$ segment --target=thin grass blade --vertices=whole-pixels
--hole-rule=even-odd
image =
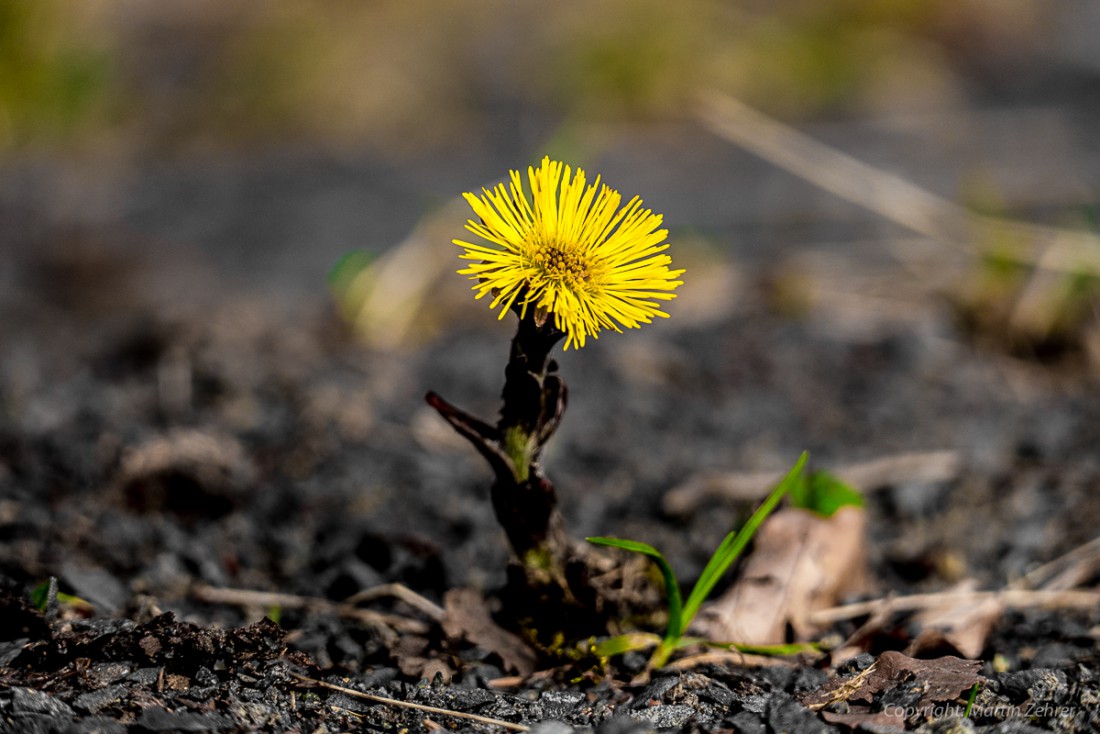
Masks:
[[[591,652],[598,657],[604,658],[620,655],[628,652],[652,648],[660,644],[662,638],[655,634],[643,632],[639,633],[629,633],[608,638],[595,643],[591,648]]]
[[[703,602],[708,598],[714,587],[751,540],[760,525],[775,508],[787,492],[799,481],[808,457],[807,453],[803,452],[799,459],[784,478],[757,509],[740,530],[729,533],[707,563],[682,609],[682,619],[679,626],[681,630],[686,630]]]
[[[641,542],[608,537],[589,537],[585,539],[594,545],[617,548],[645,555],[654,560],[662,574],[666,591],[666,599],[668,615],[668,626],[665,638],[679,637],[683,631],[683,605],[676,575],[665,557],[653,546]]]

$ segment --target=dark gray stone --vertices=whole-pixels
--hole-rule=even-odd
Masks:
[[[1067,679],[1065,672],[1060,670],[1040,669],[1029,669],[1004,674],[998,678],[1007,696],[1015,703],[1020,703],[1024,701],[1043,702],[1058,702],[1068,694]]]
[[[4,694],[0,692],[0,710],[5,710],[14,718],[27,715],[44,715],[62,718],[70,718],[75,716],[74,711],[68,705],[45,692],[26,688],[15,687],[9,690],[6,697],[8,701],[4,702]]]
[[[814,713],[797,702],[787,694],[780,692],[776,692],[770,696],[766,713],[766,718],[769,729],[778,732],[798,732],[802,734],[823,734],[839,731],[822,720]]]
[[[561,721],[553,720],[545,720],[531,727],[531,734],[573,734],[574,728]]]
[[[82,694],[73,699],[72,707],[80,712],[93,714],[98,713],[109,706],[122,700],[125,696],[127,691],[125,687],[117,685],[112,686]]]
[[[728,718],[723,722],[741,734],[767,734],[767,726],[763,718],[759,714],[748,711],[742,711]]]
[[[597,730],[598,734],[648,734],[655,731],[655,728],[649,721],[625,714],[623,715],[613,716],[603,723]]]
[[[584,694],[577,691],[548,691],[542,693],[539,700],[546,717],[554,719],[564,719],[571,715],[585,699]]]
[[[134,731],[154,733],[165,732],[214,732],[232,728],[231,724],[219,716],[211,714],[203,714],[187,711],[171,711],[161,708],[145,708],[141,713],[134,725]]]
[[[696,716],[696,709],[690,706],[679,704],[661,705],[631,710],[628,715],[647,722],[659,729],[671,729],[683,727]]]

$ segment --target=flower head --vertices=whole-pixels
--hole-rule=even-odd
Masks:
[[[470,263],[458,272],[476,281],[477,299],[492,293],[491,308],[501,307],[500,317],[515,307],[522,317],[531,306],[555,321],[554,325],[567,336],[565,347],[583,347],[588,336],[597,337],[601,329],[635,328],[657,316],[666,317],[658,302],[674,299],[683,270],[670,270],[671,257],[662,253],[668,246],[661,216],[643,207],[637,196],[620,208],[621,195],[597,180],[587,186],[585,172],[545,157],[538,169],[528,168],[529,199],[519,171],[510,171],[511,186],[501,184],[480,194],[463,194],[480,221],[469,220],[465,228],[490,244],[476,244],[454,239],[454,243],[466,249],[460,257]]]

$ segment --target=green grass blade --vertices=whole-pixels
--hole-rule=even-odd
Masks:
[[[775,508],[786,493],[799,481],[809,455],[804,451],[799,459],[784,478],[758,508],[740,530],[729,533],[709,560],[682,609],[682,618],[679,626],[679,630],[686,630],[703,602],[710,594],[717,583],[748,544],[761,524]]]
[[[964,714],[963,718],[968,719],[970,718],[974,704],[980,689],[980,683],[976,682],[973,686],[970,692]]]
[[[663,555],[653,546],[641,542],[608,537],[588,537],[587,541],[595,545],[617,548],[645,555],[654,560],[661,572],[664,580],[668,612],[668,626],[665,638],[679,637],[682,633],[683,606],[682,599],[675,573]]]
[[[803,643],[793,643],[766,645],[752,645],[740,643],[731,643],[719,644],[715,646],[748,654],[752,654],[770,657],[784,657],[793,656],[805,653],[821,653],[821,644],[813,642],[805,642]]]
[[[649,633],[629,633],[612,637],[599,641],[591,646],[590,652],[598,657],[605,658],[621,655],[628,652],[653,648],[660,644],[662,638],[657,635]]]

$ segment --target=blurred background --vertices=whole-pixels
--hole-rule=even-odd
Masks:
[[[475,189],[548,153],[593,168],[615,186],[640,195],[665,215],[670,227],[728,252],[771,257],[786,244],[897,235],[883,218],[823,192],[706,131],[696,114],[701,93],[720,91],[968,208],[1075,227],[1091,222],[1100,162],[1090,136],[1097,123],[1100,13],[1084,1],[1052,4],[1028,0],[849,0],[754,2],[615,0],[551,3],[480,0],[452,2],[88,2],[3,0],[0,4],[0,225],[5,249],[56,247],[60,230],[117,227],[153,247],[187,251],[250,285],[312,292],[342,254],[357,249],[383,252],[462,191]]]
[[[374,2],[83,2],[0,2],[0,226],[4,249],[52,247],[61,230],[116,227],[154,247],[186,251],[249,285],[313,291],[342,254],[355,249],[383,252],[462,191],[474,190],[549,153],[602,173],[607,181],[662,211],[679,238],[698,237],[721,250],[771,258],[786,244],[895,235],[883,218],[848,204],[714,136],[698,122],[699,95],[711,91],[729,94],[775,118],[795,123],[820,140],[970,208],[1070,226],[1084,225],[1095,201],[1100,154],[1090,140],[1097,121],[1100,13],[1089,2],[1043,3],[1032,0],[847,0],[756,2],[625,0],[555,3],[478,0],[439,3],[379,0]]]
[[[274,530],[284,548],[303,547],[332,524],[398,507],[387,530],[437,528],[440,543],[492,538],[446,555],[452,582],[479,573],[473,559],[504,552],[484,500],[485,468],[421,402],[428,387],[487,418],[495,413],[511,322],[497,321],[454,272],[466,214],[459,198],[549,154],[580,166],[665,216],[675,266],[688,268],[669,320],[562,357],[575,401],[550,457],[578,530],[683,543],[682,529],[621,526],[623,510],[643,524],[665,491],[710,470],[778,470],[807,447],[824,461],[869,458],[893,451],[959,449],[987,473],[959,525],[928,531],[941,541],[996,501],[1018,456],[1077,457],[1094,455],[1095,395],[1100,158],[1100,5],[1082,0],[847,0],[333,1],[0,0],[0,393],[7,438],[0,456],[0,488],[41,487],[60,495],[123,486],[132,511],[173,505],[170,497],[132,503],[159,465],[132,459],[149,438],[188,425],[236,436],[249,459],[185,453],[182,466],[223,462],[226,480],[208,487],[231,509],[256,481],[269,518],[314,518]],[[729,521],[704,515],[709,527],[681,551],[700,560]],[[1018,568],[1049,539],[1080,540],[1055,521],[1019,552]],[[903,495],[898,506],[919,519],[946,494]],[[262,568],[260,543],[250,552],[236,540],[239,569]],[[1034,507],[1019,505],[1005,525],[1034,521]],[[354,557],[355,542],[331,547],[331,559]],[[279,560],[286,576],[318,559]],[[1005,558],[1004,547],[989,541],[985,557]],[[1076,535],[1092,533],[1086,512]]]
[[[603,174],[606,181],[662,211],[689,259],[764,259],[774,265],[791,245],[893,240],[919,260],[925,235],[832,194],[714,134],[700,121],[700,95],[718,91],[970,210],[1074,228],[1092,228],[1100,161],[1092,137],[1100,111],[1099,13],[1086,2],[859,0],[752,2],[617,0],[553,3],[483,0],[451,2],[86,2],[1,0],[0,10],[0,231],[3,251],[49,255],[56,267],[132,259],[133,252],[190,261],[214,272],[180,274],[184,295],[200,292],[212,274],[229,278],[233,288],[268,288],[290,297],[314,295],[334,264],[349,251],[385,252],[442,209],[444,222],[414,267],[408,287],[387,276],[391,291],[415,292],[400,305],[408,313],[460,231],[465,212],[445,207],[463,190],[474,190],[548,153]],[[798,279],[821,262],[784,266],[785,296],[814,290]],[[6,268],[0,286],[23,287],[26,279]],[[991,285],[967,296],[986,307]],[[53,274],[44,287],[67,289]],[[362,310],[362,292],[348,308]],[[404,341],[407,324],[391,339]]]

